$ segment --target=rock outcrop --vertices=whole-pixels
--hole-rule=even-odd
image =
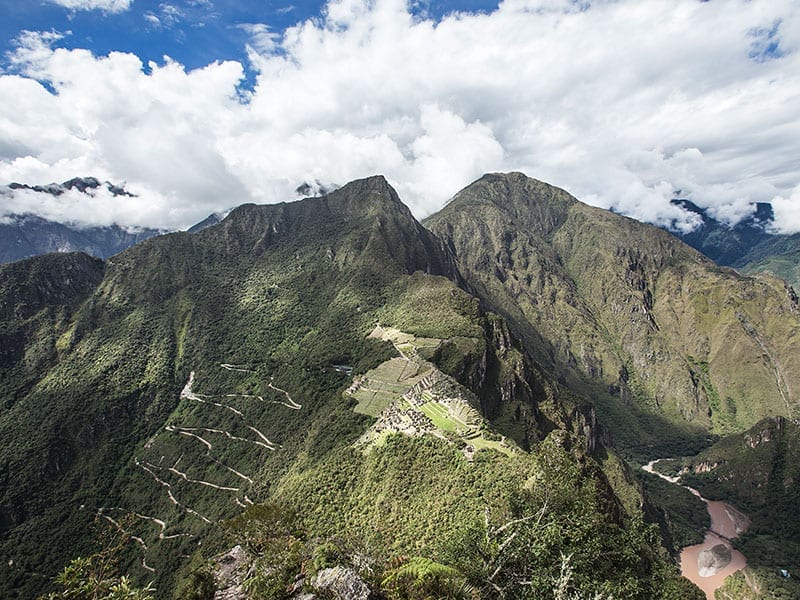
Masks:
[[[318,591],[332,593],[334,597],[340,600],[367,600],[370,595],[370,589],[357,573],[347,567],[336,566],[336,567],[323,569],[314,576],[311,583],[313,588]]]
[[[732,557],[731,549],[724,544],[718,544],[709,549],[702,551],[698,556],[698,572],[701,577],[712,577],[731,563]]]
[[[243,600],[249,597],[242,586],[252,566],[252,558],[240,545],[236,545],[228,552],[216,558],[214,562],[215,568],[214,574],[217,590],[214,596],[214,600]]]

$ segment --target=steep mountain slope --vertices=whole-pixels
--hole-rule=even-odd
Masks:
[[[663,230],[582,204],[563,191],[519,174],[487,175],[458,193],[442,211],[426,220],[424,224],[441,237],[458,257],[460,272],[492,310],[506,316],[541,361],[555,371],[564,383],[596,399],[602,422],[610,424],[619,443],[641,456],[671,452],[670,440],[685,451],[689,440],[702,438],[707,432],[727,433],[748,427],[767,414],[794,415],[797,409],[800,326],[797,298],[782,281],[768,276],[746,277],[719,267]]]
[[[180,233],[149,239],[102,264],[82,255],[48,256],[15,263],[0,270],[0,331],[16,339],[0,365],[4,404],[0,416],[0,506],[2,517],[0,584],[4,597],[32,597],[72,557],[93,552],[95,530],[122,530],[131,539],[121,563],[139,581],[155,580],[160,596],[169,597],[181,570],[236,542],[218,525],[255,503],[272,501],[295,509],[312,535],[345,538],[378,561],[412,553],[445,557],[454,538],[468,544],[471,528],[522,519],[540,545],[539,563],[524,562],[503,585],[531,591],[530,568],[542,573],[536,589],[550,589],[559,573],[561,553],[574,556],[575,588],[648,597],[682,586],[641,516],[641,498],[626,469],[600,444],[604,436],[589,405],[545,376],[500,318],[482,311],[478,300],[455,285],[462,281],[449,250],[414,219],[382,177],[356,181],[326,196],[288,204],[239,206],[221,223],[194,234]],[[392,426],[425,435],[389,435],[365,446],[362,437],[381,423],[368,415],[383,410],[386,423],[403,410],[413,424]],[[473,576],[487,585],[499,585],[490,572]]]

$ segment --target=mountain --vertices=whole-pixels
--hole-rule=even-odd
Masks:
[[[706,211],[687,199],[674,199],[672,203],[691,213],[698,215],[701,220],[700,226],[689,233],[675,232],[675,235],[713,260],[719,265],[732,266],[738,262],[755,246],[774,236],[765,229],[774,222],[774,214],[770,203],[756,203],[754,213],[733,226],[729,226],[710,216]]]
[[[92,192],[100,188],[104,188],[110,192],[113,196],[125,196],[134,197],[134,195],[127,191],[123,187],[107,182],[100,182],[96,177],[76,177],[60,184],[52,183],[45,185],[30,185],[13,182],[7,186],[9,190],[28,190],[36,192],[49,194],[55,196],[59,196],[71,190],[76,190],[84,194]]]
[[[503,316],[541,363],[566,386],[594,399],[601,422],[609,424],[618,445],[630,455],[642,458],[684,453],[703,443],[709,433],[719,435],[743,430],[767,415],[794,415],[797,411],[800,318],[797,297],[783,281],[767,275],[746,277],[717,265],[667,232],[581,203],[562,190],[516,173],[487,175],[458,193],[443,210],[424,221],[425,226],[438,235],[458,258],[458,267],[469,288],[493,311]]]
[[[790,235],[774,235],[764,240],[749,250],[734,266],[745,273],[754,273],[765,272],[772,273],[784,279],[796,289],[800,289],[800,233]]]
[[[639,483],[616,454],[589,400],[552,378],[507,318],[492,312],[460,270],[453,248],[417,222],[381,176],[355,181],[325,196],[291,203],[238,206],[220,223],[193,234],[176,233],[150,238],[103,263],[81,254],[48,255],[0,266],[0,331],[3,337],[0,470],[0,587],[5,598],[30,597],[51,587],[51,577],[78,555],[70,573],[84,574],[110,557],[141,586],[152,580],[160,597],[210,597],[222,580],[216,558],[234,547],[227,569],[252,569],[251,588],[268,597],[286,597],[334,572],[354,574],[389,598],[449,584],[488,596],[549,597],[567,591],[637,598],[699,597],[696,589],[681,578],[646,517]]]
[[[99,258],[106,258],[150,237],[163,233],[163,231],[150,228],[124,228],[115,224],[108,226],[85,227],[55,222],[32,214],[5,214],[0,219],[0,264],[51,252],[83,252]],[[57,197],[71,190],[89,195],[101,188],[106,189],[113,196],[133,196],[122,187],[90,177],[72,179],[63,183],[35,186],[13,183],[0,192],[0,196],[14,193],[18,190],[28,190]]]
[[[192,226],[187,229],[187,233],[198,233],[198,232],[218,224],[223,220],[227,213],[212,213],[204,219]]]
[[[218,586],[237,587],[248,571],[253,593],[282,598],[322,589],[330,577],[389,598],[446,596],[446,585],[486,597],[551,598],[570,593],[636,598],[700,597],[697,589],[679,577],[669,554],[705,522],[693,500],[660,489],[653,503],[616,449],[631,459],[690,454],[722,436],[721,446],[768,417],[796,419],[800,318],[797,296],[782,280],[766,275],[747,277],[718,265],[665,231],[583,204],[562,190],[518,173],[486,175],[457,194],[443,210],[419,224],[382,176],[355,181],[321,197],[264,206],[242,205],[214,225],[147,239],[104,262],[79,253],[47,255],[0,266],[0,436],[0,587],[5,597],[30,597],[51,588],[51,577],[78,555],[71,571],[91,580],[92,561],[110,557],[141,586],[152,580],[160,597],[211,597]],[[692,512],[658,529],[652,522],[682,509]]]
[[[671,202],[701,217],[701,225],[690,233],[672,232],[678,237],[710,258],[720,265],[733,267],[745,273],[769,272],[784,279],[796,288],[800,288],[800,234],[788,235],[772,233],[769,228],[773,223],[775,217],[770,203],[756,203],[754,214],[731,227],[724,224],[710,216],[705,210],[688,200],[676,199]]]
[[[33,215],[8,215],[0,224],[0,262],[9,262],[52,252],[83,252],[99,258],[107,258],[141,241],[164,232],[148,228],[127,229],[116,225],[84,228],[52,221]]]

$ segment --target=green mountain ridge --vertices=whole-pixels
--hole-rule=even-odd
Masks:
[[[320,198],[266,206],[244,205],[207,230],[154,237],[102,263],[81,255],[46,256],[0,267],[0,334],[7,340],[0,363],[3,398],[0,432],[8,442],[0,450],[0,587],[5,597],[30,597],[50,587],[50,579],[70,558],[94,552],[98,531],[125,534],[120,564],[141,585],[153,579],[160,597],[189,597],[208,581],[209,559],[239,542],[255,553],[256,583],[264,597],[288,597],[287,581],[301,575],[305,586],[323,565],[358,565],[357,556],[369,556],[373,591],[398,598],[392,573],[415,555],[451,566],[483,597],[554,597],[560,580],[568,591],[636,598],[694,596],[697,590],[680,578],[645,516],[651,514],[639,484],[612,447],[612,435],[628,454],[646,454],[741,429],[767,414],[792,414],[795,398],[797,303],[777,279],[745,278],[718,267],[665,232],[583,205],[561,190],[516,174],[487,176],[460,192],[444,210],[420,225],[381,176],[356,181]],[[399,403],[416,380],[405,369],[433,368],[447,385],[423,389],[411,399],[425,424],[422,435],[391,434],[367,449],[358,442],[376,421],[347,390],[369,373],[371,393]],[[298,519],[287,537],[258,537],[281,521],[285,509]],[[378,324],[408,337],[370,336]],[[457,432],[469,412],[475,430]]]
[[[706,211],[690,201],[683,199],[675,199],[672,203],[700,216],[702,224],[696,229],[688,233],[672,232],[684,241],[721,265],[733,267],[746,274],[769,273],[782,278],[795,288],[800,287],[800,234],[778,234],[771,230],[774,223],[774,211],[770,203],[756,203],[752,215],[732,226],[727,225],[711,217]]]
[[[766,414],[792,415],[796,411],[798,316],[796,297],[782,281],[768,276],[744,277],[716,265],[669,234],[633,220],[579,203],[565,192],[519,174],[487,175],[458,194],[441,212],[425,220],[425,225],[442,237],[456,255],[461,273],[492,310],[509,319],[529,348],[539,348],[537,358],[554,370],[569,387],[583,391],[596,401],[603,422],[618,424],[614,431],[618,443],[644,456],[657,456],[666,449],[657,447],[656,438],[666,442],[665,426],[671,428],[676,441],[702,438],[707,432],[722,434],[747,428]]]

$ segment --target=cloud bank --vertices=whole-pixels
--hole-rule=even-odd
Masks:
[[[128,10],[132,4],[134,0],[48,0],[49,2],[74,10],[101,10],[112,13],[122,12]]]
[[[160,227],[184,227],[212,212],[245,202],[277,202],[293,198],[295,187],[304,182],[339,183],[377,173],[385,174],[419,218],[436,211],[459,189],[485,172],[517,170],[565,188],[582,200],[647,221],[687,229],[695,222],[668,201],[677,196],[691,199],[721,220],[733,223],[750,213],[752,202],[775,200],[779,229],[800,231],[800,6],[793,0],[734,0],[726,3],[676,0],[570,2],[565,0],[506,0],[491,14],[453,13],[435,22],[411,13],[403,0],[332,0],[321,16],[274,34],[266,24],[240,24],[252,34],[247,63],[215,62],[193,72],[165,57],[163,63],[143,65],[136,55],[117,53],[96,57],[86,50],[60,48],[57,34],[23,34],[0,82],[0,182],[47,183],[86,174],[125,185],[138,195],[138,211],[125,204],[129,199],[98,206],[81,218]],[[255,85],[244,87],[246,73],[255,73]]]

